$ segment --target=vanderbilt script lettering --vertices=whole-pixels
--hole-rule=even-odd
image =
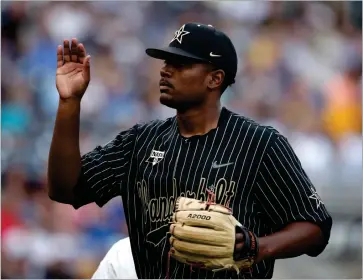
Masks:
[[[206,178],[201,178],[198,187],[197,192],[187,190],[186,193],[180,191],[175,178],[173,180],[172,188],[168,190],[168,197],[163,196],[156,198],[150,198],[148,185],[145,180],[139,181],[137,183],[137,189],[138,195],[141,200],[144,211],[143,210],[144,220],[145,225],[149,221],[154,223],[159,222],[169,222],[172,216],[177,198],[180,196],[206,201],[207,199],[207,193]],[[220,178],[215,185],[208,188],[213,190],[216,199],[216,203],[223,205],[228,206],[229,202],[234,195],[236,183],[233,181],[227,182],[226,178]]]

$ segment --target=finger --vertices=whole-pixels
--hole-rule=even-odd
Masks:
[[[73,38],[71,42],[71,61],[74,62],[78,62],[78,49],[77,47],[78,43],[76,38]]]
[[[201,244],[212,245],[221,244],[225,244],[232,239],[225,234],[221,234],[224,232],[220,232],[220,234],[216,234],[216,231],[207,228],[193,227],[187,225],[183,225],[178,223],[171,225],[170,231],[173,236],[179,239],[184,241],[195,242]]]
[[[214,258],[218,257],[225,258],[229,257],[231,253],[229,248],[226,246],[214,246],[195,243],[178,240],[177,238],[171,237],[170,236],[169,242],[174,249],[182,253],[201,255],[206,257],[210,257]]]
[[[69,62],[71,61],[70,52],[70,47],[69,40],[64,40],[64,62],[67,63],[65,62]]]
[[[194,255],[189,253],[183,253],[178,251],[173,248],[171,248],[170,251],[172,257],[180,262],[188,264],[198,264],[200,268],[205,267],[203,263],[201,261],[201,256],[199,255]],[[203,262],[203,259],[202,260]]]
[[[86,50],[83,44],[81,43],[79,43],[77,47],[78,49],[78,56],[79,62],[83,64],[84,62],[85,57],[86,59]]]
[[[86,81],[90,81],[90,55],[88,55],[84,60],[83,64],[84,70],[83,72],[84,78]]]
[[[244,241],[244,234],[240,233],[236,233],[236,243],[238,243]]]
[[[63,50],[61,45],[58,45],[57,50],[57,68],[61,67],[62,66],[64,62],[63,61]]]
[[[244,243],[242,242],[238,243],[236,243],[235,247],[235,251],[241,251],[244,246]]]
[[[233,255],[233,259],[236,261],[240,260],[241,258],[241,254],[240,253],[236,253]]]

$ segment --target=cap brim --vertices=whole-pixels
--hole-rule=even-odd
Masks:
[[[207,60],[189,53],[181,49],[173,47],[167,47],[162,49],[150,48],[146,49],[146,52],[149,56],[154,58],[163,60],[175,58],[182,58],[200,61],[206,62],[210,62]]]

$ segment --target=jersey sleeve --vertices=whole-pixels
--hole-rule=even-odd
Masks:
[[[272,227],[278,230],[290,223],[297,221],[309,221],[320,226],[326,241],[325,247],[328,242],[332,225],[332,219],[319,195],[304,170],[298,158],[286,138],[280,135],[275,135],[268,146],[261,162],[254,187],[256,199],[261,203],[266,215],[270,217]]]
[[[135,146],[137,134],[137,126],[135,126],[130,129],[120,133],[111,141],[102,147],[98,146],[93,150],[87,153],[81,157],[82,167],[81,174],[77,184],[74,189],[74,195],[75,199],[72,206],[76,209],[89,203],[94,202],[101,207],[114,197],[121,195],[121,183],[127,178],[132,158],[133,150]]]

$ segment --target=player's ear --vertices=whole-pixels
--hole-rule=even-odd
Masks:
[[[225,76],[225,72],[223,70],[219,69],[211,72],[210,73],[208,76],[208,79],[207,84],[208,88],[212,90],[221,86],[223,82]]]

